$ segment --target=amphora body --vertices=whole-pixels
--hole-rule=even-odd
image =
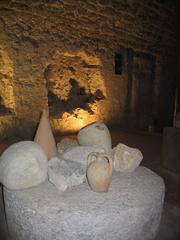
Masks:
[[[107,192],[112,179],[112,161],[111,157],[103,153],[97,153],[93,152],[88,155],[87,164],[87,176],[88,182],[93,192]]]

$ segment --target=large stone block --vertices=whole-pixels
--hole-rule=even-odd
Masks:
[[[10,234],[13,240],[51,240],[111,240],[151,240],[155,238],[160,221],[164,197],[164,184],[162,179],[150,170],[144,167],[138,167],[133,173],[114,173],[111,185],[108,192],[104,193],[96,193],[90,190],[88,184],[84,183],[78,186],[75,186],[63,193],[59,191],[50,183],[46,182],[36,187],[18,191],[14,191],[4,188],[4,195],[7,221]]]

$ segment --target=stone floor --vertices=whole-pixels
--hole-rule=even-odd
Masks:
[[[179,189],[180,183],[180,175],[170,172],[162,167],[162,159],[161,155],[162,143],[162,135],[154,133],[132,132],[123,132],[116,129],[111,131],[112,141],[114,146],[119,143],[123,143],[129,146],[138,148],[142,151],[144,158],[141,164],[151,169],[158,174],[164,179],[166,187],[166,194],[165,201],[159,233],[156,240],[180,240],[180,187]],[[7,227],[5,222],[5,218],[2,197],[2,191],[0,191],[0,240],[7,240]],[[0,154],[7,145],[1,144],[0,147]],[[56,139],[57,142],[63,137],[59,135]]]
[[[156,239],[154,240],[179,240],[180,238],[180,208],[174,205],[165,202],[163,212],[160,226],[158,235]]]

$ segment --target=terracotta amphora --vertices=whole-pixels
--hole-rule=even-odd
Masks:
[[[99,153],[93,152],[89,154],[87,160],[87,179],[92,191],[97,192],[107,192],[112,179],[112,158],[109,156],[103,153]]]

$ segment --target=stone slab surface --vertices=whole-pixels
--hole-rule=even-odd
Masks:
[[[86,183],[74,187],[68,190],[63,193],[58,191],[51,183],[47,182],[35,187],[23,190],[9,190],[4,187],[4,194],[7,218],[9,230],[13,240],[51,240],[92,240],[150,240],[154,239],[157,233],[162,211],[164,196],[164,184],[162,179],[150,170],[144,167],[138,167],[133,173],[113,173],[113,179],[108,193],[98,193],[92,192]]]

